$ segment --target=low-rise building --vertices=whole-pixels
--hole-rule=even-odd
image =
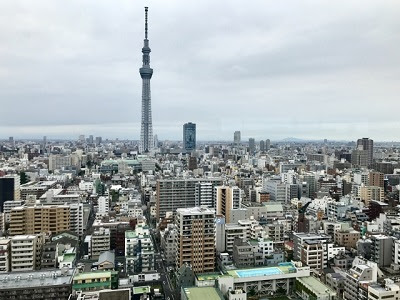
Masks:
[[[337,294],[331,289],[320,281],[314,277],[310,276],[308,277],[302,277],[296,279],[295,288],[296,292],[302,299],[306,300],[310,299],[321,300],[330,300],[335,298]]]
[[[45,270],[25,272],[17,272],[0,274],[0,299],[35,299],[58,300],[68,300],[72,290],[72,279],[76,269],[62,270],[52,269],[50,270]]]
[[[291,293],[291,288],[294,284],[296,278],[306,277],[310,276],[310,268],[307,266],[302,266],[302,262],[286,262],[273,267],[266,267],[247,269],[240,269],[227,271],[227,273],[218,278],[218,286],[222,293],[225,294],[230,290],[235,290],[240,289],[247,293],[259,295],[259,297],[271,295],[271,293],[275,293],[278,289],[282,289],[287,293]]]

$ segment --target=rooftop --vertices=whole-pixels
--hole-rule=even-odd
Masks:
[[[177,211],[178,214],[192,215],[207,214],[215,214],[215,210],[207,207],[193,207],[191,208],[178,208]]]
[[[139,294],[150,293],[151,289],[150,286],[136,286],[138,287],[133,287],[133,294]]]
[[[262,267],[258,268],[242,269],[231,270],[227,271],[227,274],[234,277],[235,278],[247,277],[266,276],[271,276],[281,274],[286,274],[293,273],[297,272],[295,267],[292,263],[288,262],[286,263],[281,263],[277,266],[271,267]]]
[[[219,277],[221,276],[221,274],[216,272],[214,273],[208,273],[196,274],[197,278],[198,281],[215,280]]]
[[[72,279],[75,269],[71,269],[65,270],[53,269],[55,270],[48,270],[32,271],[20,272],[4,273],[0,274],[0,290],[20,289],[27,288],[31,288],[43,286],[52,287],[50,286],[69,285],[72,283]]]
[[[279,212],[283,211],[283,207],[281,203],[277,202],[265,202],[264,204],[267,210],[267,212]]]
[[[212,300],[223,300],[223,299],[217,289],[213,287],[193,287],[191,288],[184,288],[184,292],[188,300],[205,300],[203,299]]]
[[[86,272],[80,273],[75,276],[74,275],[74,280],[83,280],[99,278],[110,277],[111,279],[111,271],[97,271],[95,272]]]
[[[318,295],[327,295],[334,296],[337,294],[327,286],[320,281],[315,278],[311,276],[307,276],[309,277],[302,277],[295,279],[299,281],[309,289],[309,290]]]

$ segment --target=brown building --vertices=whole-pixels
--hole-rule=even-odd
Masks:
[[[188,164],[188,168],[189,170],[193,170],[197,169],[197,158],[193,156],[191,156],[190,158],[189,156]]]
[[[42,205],[38,206],[26,206],[16,207],[11,210],[10,221],[10,235],[39,234],[43,232],[50,232],[54,234],[69,230],[70,230],[70,208],[66,205]]]
[[[267,192],[259,192],[259,195],[260,203],[267,202],[271,201],[270,200],[270,194]]]
[[[343,230],[339,231],[335,231],[335,243],[346,248],[347,249],[356,248],[356,244],[357,242],[360,238],[360,232],[355,230]]]
[[[192,208],[185,208],[177,209],[176,214],[175,223],[177,228],[176,243],[177,247],[176,260],[176,265],[177,269],[186,264],[190,265],[195,273],[214,272],[215,256],[215,226],[214,222],[215,216],[215,210],[204,207],[194,207]]]
[[[383,188],[384,188],[384,174],[380,172],[370,172],[369,175],[369,185],[372,186],[377,186]]]
[[[219,186],[215,187],[216,193],[216,214],[225,216],[226,223],[231,223],[231,210],[240,208],[241,196],[241,190],[236,186],[232,187],[228,186]]]

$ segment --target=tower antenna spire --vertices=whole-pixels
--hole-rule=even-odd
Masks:
[[[145,39],[149,38],[148,37],[148,7],[145,7]]]

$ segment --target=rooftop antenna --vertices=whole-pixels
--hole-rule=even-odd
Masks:
[[[147,39],[148,35],[148,7],[145,7],[145,39]]]

